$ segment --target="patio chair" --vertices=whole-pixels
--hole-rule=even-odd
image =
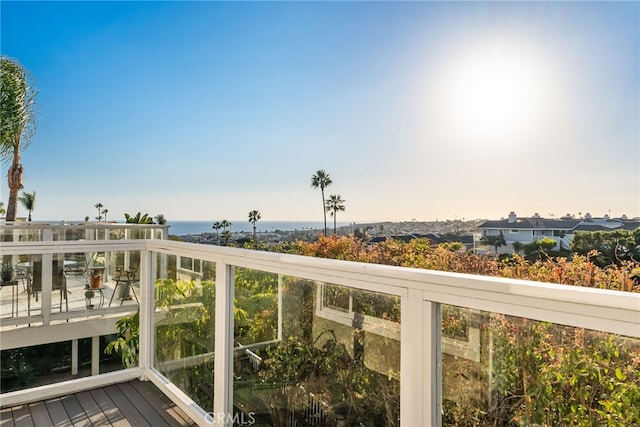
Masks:
[[[60,295],[60,312],[62,312],[62,301],[65,300],[65,308],[68,313],[67,283],[62,262],[54,261],[53,260],[52,291],[58,290]],[[31,275],[28,279],[28,315],[30,315],[30,303],[32,293],[35,297],[36,301],[38,301],[38,293],[42,291],[42,261],[34,261],[32,265]]]
[[[23,293],[27,291],[27,283],[29,279],[28,271],[27,267],[19,265],[14,266],[15,277],[17,280],[21,280],[22,281],[23,289]]]
[[[110,307],[119,287],[122,286],[121,293],[122,295],[117,298],[121,301],[120,305],[122,305],[125,300],[131,300],[130,290],[137,303],[139,303],[133,284],[139,282],[138,269],[138,264],[136,266],[127,270],[117,270],[113,278],[115,282],[115,286],[109,302],[109,307]]]

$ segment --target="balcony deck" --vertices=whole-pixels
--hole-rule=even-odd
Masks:
[[[193,426],[198,425],[167,397],[152,382],[135,380],[127,382],[75,393],[55,398],[4,408],[0,412],[0,427],[24,426],[116,426],[121,427],[156,426]]]

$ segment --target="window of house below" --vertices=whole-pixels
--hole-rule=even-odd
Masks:
[[[519,233],[519,230],[517,229],[512,229],[508,232],[511,234],[515,234]]]

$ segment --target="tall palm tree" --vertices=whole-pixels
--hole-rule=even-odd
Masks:
[[[320,188],[321,190],[323,208],[324,222],[324,233],[326,237],[327,231],[327,226],[325,204],[324,189],[333,183],[329,175],[323,170],[318,170],[315,175],[312,176],[311,181],[311,186],[315,189]]]
[[[6,213],[6,209],[4,207],[4,203],[2,202],[0,202],[0,216],[4,216]]]
[[[23,187],[23,168],[20,155],[21,151],[29,145],[36,128],[36,113],[38,106],[35,101],[38,91],[35,87],[34,80],[29,73],[20,63],[5,56],[0,56],[0,160],[11,164],[7,174],[8,178],[9,196],[6,214],[6,221],[16,221],[18,194]]]
[[[216,221],[215,223],[214,221],[212,228],[215,230],[216,234],[216,244],[219,244],[219,230],[223,228],[223,226],[221,222],[220,221]]]
[[[249,212],[249,222],[253,224],[253,240],[257,242],[256,235],[256,222],[261,219],[261,215],[260,212],[256,210],[253,210]]]
[[[102,212],[104,215],[104,219],[105,223],[107,221],[107,217],[108,209],[107,210],[106,208],[102,210]]]
[[[31,222],[32,218],[31,212],[35,209],[35,206],[36,192],[34,191],[33,193],[23,192],[22,195],[18,199],[25,209],[28,210],[28,221]]]
[[[331,195],[329,199],[325,202],[325,211],[330,213],[332,217],[333,215],[334,221],[334,234],[336,234],[337,227],[336,226],[337,211],[345,211],[344,202],[347,202],[341,198],[341,195]]]
[[[98,216],[95,218],[100,222],[102,218],[102,207],[103,207],[102,203],[98,202],[94,207],[98,210]]]

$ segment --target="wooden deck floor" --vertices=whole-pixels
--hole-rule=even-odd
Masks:
[[[192,426],[196,425],[185,413],[166,397],[153,383],[135,380],[129,382],[111,385],[101,388],[76,393],[52,399],[6,408],[0,410],[0,427],[12,427],[31,426],[35,427],[58,426],[115,426],[119,427],[168,426]]]

